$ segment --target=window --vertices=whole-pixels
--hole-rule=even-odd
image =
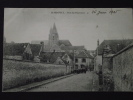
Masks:
[[[86,62],[86,59],[84,58],[83,57],[82,62]]]
[[[54,41],[54,37],[53,35],[53,39]]]
[[[78,59],[75,59],[75,63],[79,62],[78,61]]]
[[[81,68],[86,68],[84,67],[86,66],[81,64]]]
[[[76,63],[75,68],[76,69],[78,69],[78,65]]]

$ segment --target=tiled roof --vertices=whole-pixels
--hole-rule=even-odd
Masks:
[[[53,53],[50,59],[50,62],[54,63],[57,59],[59,57],[61,57],[66,53],[62,52],[57,52]]]
[[[127,39],[123,40],[105,40],[99,45],[98,50],[98,54],[101,55],[102,55],[103,51],[103,50],[107,44],[108,45],[109,45],[111,49],[113,54],[114,54],[121,50],[133,42],[133,39]]]
[[[126,47],[121,50],[114,55],[114,57],[118,55],[132,47],[133,47],[133,43],[130,44]]]
[[[31,44],[41,44],[39,43],[44,42],[44,46],[43,51],[46,52],[44,51],[49,51],[50,50],[50,46],[48,44],[49,40],[37,40],[35,41],[31,41]],[[59,40],[57,45],[62,46],[60,45],[68,46],[72,46],[72,45],[69,40]],[[75,46],[75,48],[76,48],[76,47]]]
[[[74,53],[72,52],[66,52],[67,54],[70,58],[70,59],[74,60]]]
[[[72,45],[69,40],[59,40],[58,43],[59,46],[63,44],[66,46],[72,46]]]
[[[50,46],[48,45],[44,45],[43,50],[43,52],[46,52],[50,50]]]
[[[59,46],[63,44],[66,46],[72,46],[72,45],[69,40],[59,40],[58,43]],[[34,40],[30,42],[32,43],[30,44],[41,44],[39,43],[44,42],[44,45],[48,45],[49,40]]]
[[[56,58],[61,57],[66,53],[62,52],[43,52],[44,60],[50,60],[51,63],[53,63],[58,59]]]
[[[31,44],[41,44],[39,43],[44,42],[44,45],[48,45],[49,40],[33,40],[32,42],[31,40]]]
[[[84,51],[78,51],[79,53],[74,56],[77,58],[88,58],[88,54]]]
[[[92,53],[88,50],[86,51],[85,52],[91,60],[92,59],[94,58],[94,55],[89,54]]]
[[[85,49],[84,46],[62,46],[61,49],[64,50],[84,50]]]
[[[41,46],[43,45],[39,44],[30,44],[31,49],[32,53],[34,56],[38,56],[41,49]]]
[[[95,50],[87,50],[88,53],[95,53]]]
[[[28,43],[6,43],[3,47],[3,54],[6,55],[22,55],[25,49],[26,46],[27,48]]]

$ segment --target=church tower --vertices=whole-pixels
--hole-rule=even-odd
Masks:
[[[58,33],[56,27],[56,26],[54,22],[53,28],[50,28],[49,41],[49,45],[50,47],[58,43],[59,39]]]

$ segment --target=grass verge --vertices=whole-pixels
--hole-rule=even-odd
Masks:
[[[31,83],[40,81],[45,80],[52,78],[53,78],[65,75],[66,71],[66,69],[65,65],[59,65],[47,64],[35,63],[27,62],[23,62],[8,60],[3,60],[3,71],[2,82],[2,86],[3,90],[9,89],[17,87]]]

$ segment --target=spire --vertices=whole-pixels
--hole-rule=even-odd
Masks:
[[[53,33],[57,33],[57,31],[55,23],[54,22],[53,29]]]

